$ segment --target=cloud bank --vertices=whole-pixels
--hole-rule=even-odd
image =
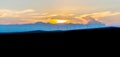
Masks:
[[[120,12],[116,12],[106,11],[105,12],[101,12],[95,13],[87,14],[80,16],[83,17],[90,16],[91,17],[97,21],[98,21],[110,26],[115,26],[120,25]]]
[[[15,10],[1,9],[0,12],[0,24],[22,24],[35,23],[37,22],[50,23],[50,20],[57,19],[70,20],[70,23],[77,24],[86,24],[90,22],[91,20],[92,22],[91,18],[95,20],[97,22],[101,22],[107,25],[112,26],[116,26],[120,25],[120,12],[116,12],[108,11],[100,12],[85,14],[81,14],[81,15],[73,13],[51,13],[47,12],[45,13],[41,13],[37,11],[32,9],[20,10]]]

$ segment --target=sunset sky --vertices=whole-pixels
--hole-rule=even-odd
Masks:
[[[57,23],[61,22],[61,23],[63,22],[77,24],[87,24],[90,20],[86,17],[90,17],[99,22],[101,22],[107,25],[112,26],[112,25],[116,26],[120,26],[120,0],[0,0],[0,24],[24,24],[40,22],[49,23]],[[53,22],[53,21],[57,21],[58,22]]]

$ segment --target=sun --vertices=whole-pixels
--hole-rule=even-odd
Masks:
[[[65,20],[59,19],[53,19],[55,20],[50,20],[49,23],[54,24],[65,24],[69,23],[69,20]]]
[[[56,23],[60,24],[65,23],[67,23],[67,20],[56,20]]]

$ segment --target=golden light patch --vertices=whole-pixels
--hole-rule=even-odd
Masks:
[[[56,19],[52,19],[54,20],[49,20],[49,23],[54,24],[66,24],[70,23],[70,20],[64,20]]]
[[[67,20],[56,20],[58,24],[59,23],[67,23]]]

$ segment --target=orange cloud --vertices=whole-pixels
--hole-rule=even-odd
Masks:
[[[96,21],[101,22],[107,25],[111,26],[115,26],[120,25],[120,12],[115,12],[107,11],[105,12],[101,12],[89,14],[82,15],[79,17],[83,18],[81,17],[87,17],[87,16],[91,17],[96,20]]]
[[[52,23],[52,20],[67,20],[70,22],[68,23],[79,24],[86,24],[90,22],[91,20],[92,22],[92,19],[96,21],[97,22],[101,22],[107,25],[118,25],[120,24],[120,20],[119,17],[120,19],[119,15],[120,17],[120,12],[112,12],[110,11],[100,12],[88,14],[84,14],[80,15],[73,13],[50,13],[48,12],[44,13],[40,13],[32,9],[28,9],[19,11],[15,10],[0,10],[0,24],[21,24],[34,23],[39,22],[48,23]]]
[[[34,10],[30,9],[20,11],[12,10],[11,10],[4,9],[0,10],[0,17],[19,17],[21,15],[25,15],[23,14],[34,12]]]

